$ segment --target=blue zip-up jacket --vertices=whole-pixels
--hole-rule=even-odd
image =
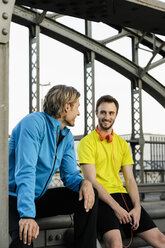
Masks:
[[[79,191],[79,187],[80,183],[83,179],[80,173],[77,169],[77,165],[74,147],[74,138],[70,131],[67,127],[61,130],[61,133],[63,137],[57,148],[58,139],[60,134],[61,122],[51,117],[47,114],[43,112],[34,112],[36,113],[29,114],[22,119],[13,130],[9,142],[9,194],[17,197],[17,207],[20,217],[24,217],[35,218],[36,213],[35,208],[35,199],[39,199],[46,191],[52,179],[52,177],[59,168],[61,178],[65,186],[75,191]]]

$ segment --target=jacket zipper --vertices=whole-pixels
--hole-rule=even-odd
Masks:
[[[62,140],[64,140],[62,139],[68,135],[66,133],[66,136],[62,136],[61,140],[60,141],[60,142],[57,142],[56,146],[56,150],[54,162],[52,170],[46,183],[40,195],[37,199],[41,199],[40,198],[45,190],[46,186],[47,187],[50,177],[51,177],[55,167],[55,163],[57,158],[57,150],[59,145]]]
[[[46,183],[43,190],[42,191],[39,197],[38,196],[38,200],[42,195],[45,190],[46,186],[47,187],[50,177],[51,177],[55,167],[55,163],[57,158],[57,149],[56,147],[56,152],[53,166],[52,170]]]

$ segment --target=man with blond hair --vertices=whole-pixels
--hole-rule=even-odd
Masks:
[[[80,94],[75,88],[62,85],[56,85],[50,89],[45,97],[43,108],[45,112],[35,112],[24,117],[16,126],[12,132],[9,143],[9,230],[12,240],[9,248],[21,248],[32,247],[33,240],[36,239],[39,233],[39,227],[35,219],[42,217],[48,217],[63,214],[70,214],[74,213],[75,245],[76,248],[96,248],[96,222],[97,200],[96,196],[91,183],[88,180],[84,180],[77,169],[77,165],[74,148],[74,138],[67,126],[74,126],[76,117],[80,114],[79,109],[79,100]],[[60,175],[65,187],[47,189],[53,176],[58,170],[60,171]]]

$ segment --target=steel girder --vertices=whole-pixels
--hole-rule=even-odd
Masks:
[[[35,24],[37,25],[31,27],[29,30],[29,110],[30,114],[32,112],[39,111],[40,109],[40,60],[39,62],[40,56],[39,48],[40,44],[40,29],[39,25]]]
[[[85,135],[91,132],[95,127],[95,79],[94,64],[95,56],[94,52],[90,51],[84,53],[84,97],[85,118],[84,123],[85,124],[84,127],[85,127],[84,134]],[[91,37],[92,33],[92,29],[91,22],[89,21],[85,21],[85,34],[86,36]]]
[[[98,42],[63,25],[45,17],[41,23],[40,22],[41,33],[58,40],[84,53],[91,51],[95,53],[95,59],[101,62],[117,71],[124,76],[130,80],[139,79],[143,68],[132,62],[119,54],[108,48]],[[154,78],[146,72],[141,79],[142,79],[142,89],[144,90],[153,97],[165,108],[165,87],[161,84]],[[29,27],[32,25],[36,25],[36,13],[27,9],[15,6],[13,14],[13,21],[26,26]],[[145,42],[150,44],[150,41],[144,37]],[[164,51],[162,48],[161,52],[164,53]]]
[[[0,1],[0,173],[0,221],[0,230],[1,228],[0,237],[0,245],[4,248],[8,248],[9,244],[8,225],[8,126],[9,104],[9,41],[10,27],[11,19],[15,2],[14,0],[13,1],[5,0]]]
[[[131,103],[132,111],[132,134],[131,139],[135,141],[137,141],[137,143],[131,143],[133,158],[135,163],[133,167],[133,169],[136,180],[142,183],[144,182],[144,170],[143,159],[144,143],[145,143],[143,134],[142,115],[142,81],[141,79],[137,79],[135,78],[131,83],[131,99],[132,105]],[[137,44],[138,42],[138,38],[133,36],[132,41],[132,61],[137,64],[138,64],[138,48]],[[140,167],[140,175],[137,175],[137,168]]]
[[[165,4],[162,2],[154,0],[78,0],[80,1],[72,0],[31,0],[33,1],[25,0],[16,0],[16,5],[22,5],[38,9],[55,12],[63,15],[67,15],[76,17],[81,18],[92,21],[102,22],[111,26],[115,26],[121,28],[125,26],[141,30],[144,32],[151,32],[164,35],[165,33],[164,23],[165,13]]]

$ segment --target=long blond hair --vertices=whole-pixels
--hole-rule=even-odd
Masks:
[[[74,87],[63,85],[55,85],[57,86],[53,86],[48,92],[45,97],[43,107],[44,112],[45,112],[51,116],[55,116],[55,118],[57,118],[61,117],[61,113],[65,110],[64,109],[65,104],[70,104],[72,108],[73,105],[80,96],[80,94]]]

